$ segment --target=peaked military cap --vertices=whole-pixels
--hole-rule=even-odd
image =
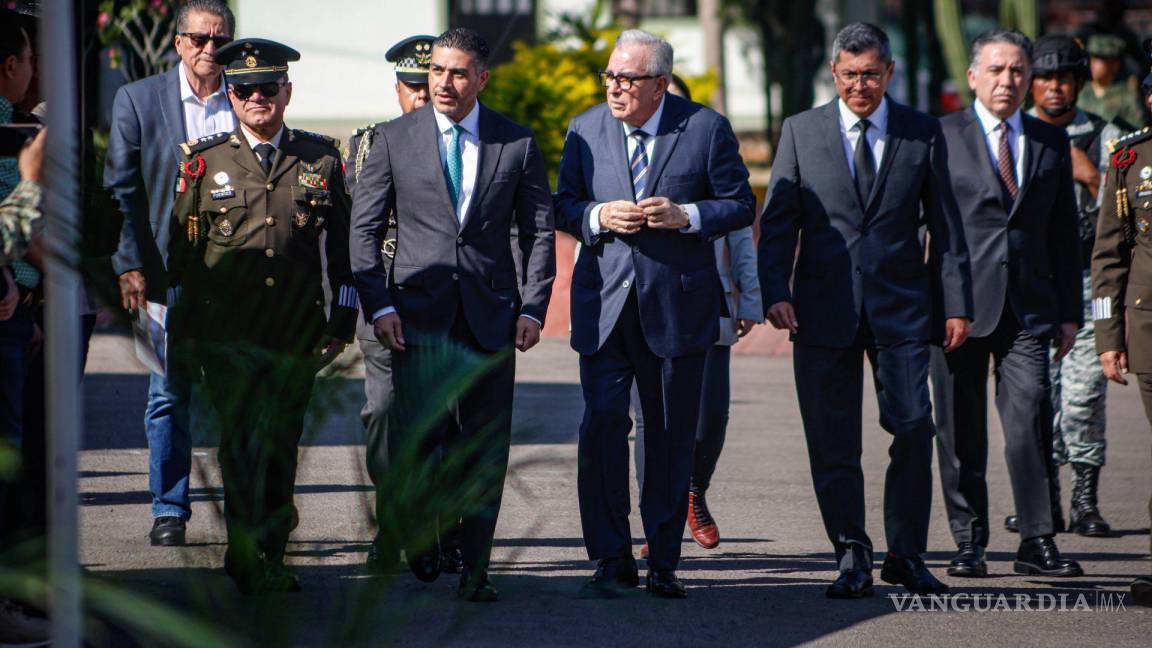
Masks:
[[[300,60],[300,53],[295,49],[274,41],[256,38],[247,38],[234,41],[218,49],[214,55],[214,62],[225,67],[224,74],[229,83],[238,84],[250,84],[275,82],[287,76],[288,62]]]
[[[417,84],[427,84],[432,47],[436,37],[428,35],[417,35],[406,38],[395,44],[386,52],[385,57],[388,62],[395,63],[395,70],[398,80],[406,83]]]

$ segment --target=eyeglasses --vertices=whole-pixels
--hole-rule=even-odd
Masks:
[[[610,87],[613,81],[617,83],[620,89],[627,91],[632,87],[635,81],[648,80],[658,78],[656,75],[647,75],[631,76],[614,74],[608,71],[602,71],[599,74],[600,83],[605,87]]]
[[[232,36],[220,35],[213,36],[205,33],[182,32],[177,35],[188,39],[196,48],[201,49],[205,47],[210,40],[217,48],[222,47],[233,41]]]
[[[282,88],[285,84],[282,82],[268,82],[257,84],[230,84],[229,86],[233,94],[240,100],[248,100],[257,90],[264,98],[271,98],[277,96]]]
[[[843,72],[834,74],[840,81],[849,86],[855,85],[858,81],[862,81],[865,86],[874,87],[879,85],[883,75],[879,72],[871,71],[862,72],[850,71]]]

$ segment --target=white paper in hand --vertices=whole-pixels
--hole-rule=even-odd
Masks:
[[[166,305],[146,301],[146,307],[138,309],[137,317],[133,322],[133,329],[136,355],[139,361],[152,372],[166,377]]]

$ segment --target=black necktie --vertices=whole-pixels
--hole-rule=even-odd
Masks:
[[[862,204],[867,206],[870,195],[875,179],[875,162],[872,151],[867,139],[867,131],[871,126],[870,120],[862,119],[858,123],[859,135],[854,152],[855,180],[856,189]]]
[[[266,174],[270,174],[274,160],[276,150],[270,143],[261,143],[254,148],[254,152],[257,154],[261,165]]]

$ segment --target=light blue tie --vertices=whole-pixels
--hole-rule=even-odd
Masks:
[[[454,124],[451,139],[447,149],[445,173],[451,200],[454,208],[459,209],[459,201],[462,190],[462,181],[463,167],[460,137],[464,130],[460,125]]]
[[[638,202],[645,198],[646,187],[648,178],[648,158],[646,148],[646,142],[648,135],[645,131],[637,129],[630,134],[636,141],[635,149],[631,158],[630,166],[635,200]]]

